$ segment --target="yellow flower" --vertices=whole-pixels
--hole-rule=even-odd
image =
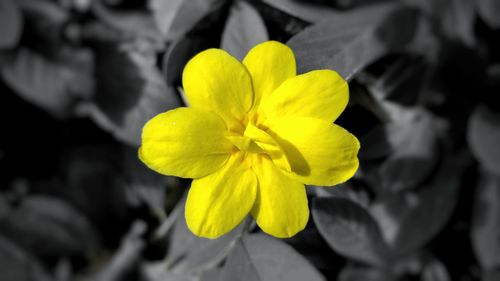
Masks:
[[[348,84],[333,70],[317,70],[296,76],[296,63],[292,50],[285,45],[271,40],[258,45],[249,52],[242,63],[223,50],[211,49],[201,52],[188,62],[183,73],[183,85],[190,107],[176,109],[157,115],[144,126],[139,157],[150,168],[162,174],[194,179],[188,194],[185,215],[188,227],[196,235],[209,238],[216,238],[232,230],[250,213],[264,232],[277,237],[291,237],[304,228],[309,218],[309,208],[304,184],[329,186],[338,184],[351,178],[358,168],[359,141],[342,127],[332,124],[348,104]]]

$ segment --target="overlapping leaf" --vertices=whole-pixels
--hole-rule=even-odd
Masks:
[[[156,67],[156,61],[155,50],[145,41],[144,50],[121,48],[115,45],[105,45],[97,51],[97,64],[96,101],[97,107],[92,104],[87,104],[80,108],[83,114],[89,115],[104,129],[111,132],[117,139],[134,146],[139,146],[142,128],[147,121],[156,115],[167,110],[180,106],[180,100],[176,92],[173,88],[166,85],[165,81]]]
[[[171,1],[153,0],[151,6],[151,8],[157,25],[167,40],[175,40],[180,38],[190,31],[197,24],[208,15],[220,8],[224,5],[225,0],[179,0]]]
[[[278,281],[300,281],[304,280],[315,281],[325,281],[324,277],[304,258],[296,252],[288,245],[281,241],[272,238],[263,234],[244,235],[236,244],[224,266],[221,276],[221,281],[265,281],[269,280]]]
[[[387,54],[402,49],[413,37],[418,19],[418,13],[413,9],[393,4],[374,5],[344,13],[327,21],[322,22],[307,28],[290,39],[287,44],[293,49],[297,60],[298,72],[303,73],[315,69],[330,69],[335,70],[348,80],[352,79],[354,75],[370,63]]]
[[[0,49],[9,48],[14,47],[18,42],[20,38],[22,33],[23,23],[23,19],[21,11],[18,6],[17,1],[9,0],[1,0],[0,3]]]
[[[233,6],[231,8],[230,13],[224,30],[222,36],[221,48],[227,51],[241,61],[249,50],[254,46],[269,39],[266,27],[263,20],[253,6],[244,2],[238,2]]]
[[[95,252],[99,242],[95,231],[87,218],[65,202],[54,198],[42,196],[32,196],[23,201],[20,207],[14,210],[0,221],[0,234],[4,235],[15,241],[24,247],[29,249],[35,253],[50,257],[54,257],[62,255],[75,256],[83,256]]]
[[[500,4],[498,1],[492,0],[478,0],[474,2],[478,3],[477,4],[477,8],[480,15],[492,28],[496,28],[500,27],[500,20],[498,16],[498,15],[500,11]]]
[[[51,279],[37,260],[10,240],[0,235],[0,264],[2,265],[0,273],[0,279],[3,281],[49,281]]]
[[[12,64],[7,64],[2,70],[2,77],[4,81],[24,99],[35,104],[57,116],[64,116],[70,114],[76,101],[80,97],[89,96],[93,89],[93,82],[90,70],[85,68],[79,68],[71,65],[67,65],[52,61],[28,49],[19,49]]]
[[[471,236],[473,248],[476,256],[480,264],[485,271],[500,267],[500,207],[497,202],[500,200],[500,179],[496,176],[486,173],[482,173],[481,177],[477,184],[476,196],[474,204],[473,223],[471,230]]]
[[[185,200],[181,200],[177,205],[178,211],[176,217],[176,221],[169,240],[169,248],[166,263],[168,268],[175,272],[193,272],[198,273],[204,270],[214,267],[224,259],[235,245],[236,241],[246,230],[245,228],[247,223],[245,221],[239,226],[227,234],[218,239],[212,240],[195,236],[187,227],[184,215]]]
[[[473,153],[481,164],[487,169],[498,176],[500,176],[500,148],[497,143],[500,143],[500,115],[485,106],[478,106],[473,112],[469,120],[467,135],[469,145]]]
[[[309,4],[304,1],[284,0],[264,0],[263,2],[269,5],[287,13],[291,15],[311,23],[316,23],[333,19],[342,14],[340,11],[337,11],[328,6],[312,5]]]
[[[377,224],[366,210],[360,206],[346,199],[336,198],[320,198],[313,201],[312,214],[319,231],[323,237],[334,250],[350,258],[374,265],[378,265],[383,264],[387,257],[387,246],[384,240]]]
[[[417,191],[404,193],[381,198],[373,203],[371,207],[370,212],[376,219],[380,226],[384,237],[391,249],[391,254],[395,256],[405,254],[415,250],[423,246],[439,232],[444,227],[451,215],[457,203],[461,181],[460,180],[464,167],[464,163],[460,160],[448,159],[441,164],[436,173],[429,182],[420,187]]]

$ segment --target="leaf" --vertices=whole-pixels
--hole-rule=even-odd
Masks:
[[[416,29],[418,14],[416,10],[391,3],[374,5],[341,14],[330,20],[322,22],[305,29],[290,39],[287,44],[293,49],[297,59],[298,73],[302,73],[316,69],[332,69],[340,73],[345,79],[350,80],[367,65],[387,54],[401,49],[412,39]]]
[[[44,109],[57,116],[64,116],[70,113],[77,98],[89,95],[93,89],[93,81],[90,70],[76,66],[67,65],[50,60],[40,55],[25,48],[20,48],[15,56],[13,63],[5,65],[1,71],[2,77],[5,83],[24,99]]]
[[[445,266],[442,262],[436,259],[432,259],[432,260],[425,264],[421,276],[421,281],[449,281],[452,279],[449,275],[448,271]]]
[[[388,141],[392,144],[393,152],[381,165],[379,170],[380,180],[379,185],[382,191],[397,192],[417,187],[420,184],[434,171],[439,161],[439,154],[438,139],[432,118],[429,116],[422,114],[411,122],[405,123],[387,125],[388,133]]]
[[[263,0],[263,2],[282,11],[306,21],[312,23],[316,23],[326,21],[337,17],[342,14],[341,12],[333,9],[327,6],[311,4],[304,1],[288,0]]]
[[[182,77],[183,70],[188,61],[198,53],[212,46],[210,39],[204,36],[192,35],[187,36],[183,37],[176,41],[174,41],[165,54],[163,64],[163,68],[168,84],[171,85],[178,83],[180,84]]]
[[[146,165],[139,160],[136,148],[126,147],[123,148],[123,163],[124,161],[123,174],[128,183],[127,188],[129,198],[137,199],[135,207],[140,207],[143,202],[159,220],[165,218],[166,216],[165,212],[166,190],[167,183],[178,182],[177,178],[165,176],[155,172],[147,167]]]
[[[389,270],[385,270],[378,268],[371,267],[351,266],[348,265],[342,268],[338,277],[338,281],[396,281],[397,278],[391,274]]]
[[[6,196],[2,193],[0,193],[0,220],[2,219],[9,213],[11,208],[9,203],[7,200]]]
[[[379,228],[377,224],[366,210],[349,200],[340,198],[318,198],[313,201],[312,210],[312,216],[320,233],[333,250],[347,257],[373,265],[380,265],[385,261],[386,255],[386,244],[382,236]]]
[[[184,214],[185,206],[185,198],[179,201],[177,206],[178,210],[178,215],[169,240],[169,248],[166,261],[167,268],[174,272],[192,272],[197,273],[213,267],[222,261],[228,254],[235,244],[237,239],[247,230],[245,228],[248,221],[245,221],[230,232],[217,239],[208,239],[195,236],[187,227]]]
[[[13,60],[12,51],[13,50],[0,50],[0,74],[4,65],[11,64]]]
[[[500,179],[496,176],[486,173],[482,173],[476,187],[476,193],[474,203],[472,225],[470,233],[474,252],[483,270],[491,270],[500,266],[500,207],[499,203],[500,197]]]
[[[154,262],[143,263],[140,268],[141,276],[142,278],[139,280],[150,281],[167,281],[165,280],[172,281],[214,281],[219,279],[208,279],[196,278],[194,275],[181,272],[179,273],[170,271],[166,269],[164,261]]]
[[[369,206],[371,200],[369,192],[364,184],[351,180],[337,185],[332,187],[328,186],[327,187],[321,186],[308,186],[307,190],[308,194],[311,193],[315,197],[332,197],[345,199],[353,202],[364,208]]]
[[[0,280],[5,281],[47,281],[52,280],[44,270],[40,263],[17,245],[8,239],[0,235]]]
[[[478,105],[469,118],[467,133],[467,140],[472,152],[478,161],[488,170],[500,177],[500,146],[498,145],[500,142],[500,114],[497,113],[489,109],[483,105]]]
[[[229,256],[223,268],[221,281],[265,281],[269,280],[278,281],[301,281],[305,280],[312,281],[324,281],[325,279],[306,259],[299,254],[290,246],[279,240],[263,234],[253,234],[244,236],[239,240]]]
[[[88,115],[103,129],[110,132],[119,140],[136,147],[140,145],[142,129],[145,123],[157,114],[177,107],[181,105],[179,97],[173,88],[167,86],[159,71],[156,67],[156,57],[155,50],[144,41],[140,41],[146,45],[135,46],[142,49],[134,49],[134,46],[126,46],[104,45],[97,49],[96,66],[97,75],[96,94],[96,104],[82,104],[79,109],[81,115]]]
[[[23,45],[28,47],[35,52],[40,54],[52,61],[57,61],[60,63],[68,63],[74,60],[74,54],[68,55],[67,49],[72,49],[68,47],[68,42],[64,36],[65,30],[70,19],[70,13],[56,2],[44,0],[40,1],[32,0],[17,1],[22,10],[23,14],[26,16],[25,23],[26,40],[24,40]]]
[[[226,23],[222,36],[221,47],[235,57],[241,61],[252,47],[260,43],[268,40],[269,38],[265,24],[262,18],[253,6],[245,2],[241,1],[237,2],[231,7],[229,17]]]
[[[9,215],[0,222],[0,233],[10,238],[26,248],[37,254],[50,257],[65,256],[81,256],[93,253],[97,250],[99,243],[98,238],[91,224],[83,215],[66,203],[58,199],[45,196],[38,196],[32,195],[24,200],[18,208],[13,210]]]
[[[380,198],[373,203],[371,207],[370,212],[379,224],[385,239],[388,243],[393,256],[400,256],[420,248],[428,242],[444,227],[451,215],[457,203],[459,190],[461,182],[461,177],[464,165],[459,158],[448,158],[439,167],[437,171],[430,181],[420,187],[415,191],[402,193]]]
[[[475,6],[476,1],[464,0],[448,0],[448,1],[443,9],[442,13],[436,13],[436,17],[442,20],[442,27],[445,33],[451,38],[462,41],[465,45],[472,47],[475,45],[476,41],[474,28],[476,19]]]
[[[461,0],[402,0],[412,6],[418,7],[424,13],[429,17],[434,29],[449,39],[459,40],[467,46],[472,47],[476,43],[474,27],[476,19],[475,6],[477,1]]]
[[[120,147],[115,143],[105,145],[94,143],[69,148],[62,153],[66,156],[62,159],[60,174],[62,178],[62,184],[55,189],[51,194],[65,199],[85,214],[96,226],[100,231],[101,236],[106,243],[112,245],[116,245],[120,242],[117,238],[127,229],[131,213],[130,214],[127,192],[127,185],[129,184],[124,176],[120,166],[125,160],[121,158]]]
[[[223,269],[218,267],[216,267],[202,272],[198,281],[211,281],[222,280]]]
[[[500,17],[498,16],[500,13],[500,2],[495,0],[477,0],[475,2],[477,6],[477,10],[480,16],[491,28],[496,29],[500,28]]]
[[[109,145],[95,144],[90,144],[71,147],[63,152],[65,156],[61,164],[62,168],[59,172],[63,180],[60,186],[56,186],[50,193],[56,196],[64,198],[90,218],[99,229],[104,240],[114,246],[120,241],[116,240],[128,226],[134,210],[140,210],[147,213],[149,220],[159,222],[165,218],[165,201],[171,197],[166,195],[167,184],[178,188],[179,182],[177,178],[166,177],[158,174],[146,167],[137,157],[137,149],[111,142]],[[49,191],[47,187],[43,187],[45,192]]]
[[[23,27],[23,19],[22,14],[15,0],[0,0],[0,49],[4,49],[11,48],[17,45],[20,39],[22,33]]]
[[[364,135],[360,136],[361,147],[359,157],[364,160],[377,160],[386,157],[395,152],[406,148],[409,142],[411,142],[410,138],[414,138],[414,135],[419,135],[412,129],[415,125],[419,130],[423,127],[430,126],[432,132],[427,134],[431,134],[435,139],[434,124],[437,121],[425,110],[411,108],[400,106],[388,108],[393,102],[379,101],[384,111],[391,111],[385,114],[389,116],[385,118],[390,120],[373,128]]]
[[[250,3],[256,8],[261,16],[264,20],[268,29],[269,34],[271,39],[281,42],[285,42],[293,36],[301,31],[306,27],[310,25],[310,23],[303,19],[302,19],[282,10],[281,7],[277,7],[274,5],[264,1],[251,1]],[[285,7],[292,6],[297,2],[293,1],[289,4],[285,3],[284,5]]]
[[[93,13],[101,20],[112,27],[122,31],[133,36],[144,37],[154,40],[159,40],[161,35],[153,19],[152,15],[144,12],[136,11],[126,12],[120,11],[114,11],[108,8],[100,1],[92,1],[91,6]]]
[[[150,0],[150,8],[153,12],[153,16],[156,24],[163,36],[167,35],[176,16],[183,4],[184,4],[185,0],[172,0],[168,1],[160,0]]]
[[[394,144],[390,142],[389,137],[391,136],[395,136],[394,140],[395,140],[397,144],[401,142],[400,138],[402,134],[398,134],[399,131],[398,124],[392,123],[387,124],[382,124],[375,127],[359,138],[361,145],[358,157],[362,160],[375,160],[382,159],[387,156],[391,154],[394,150]],[[407,126],[402,126],[405,128]]]
[[[496,281],[500,279],[500,269],[495,269],[497,270],[491,270],[483,273],[481,280],[482,281]]]
[[[179,39],[190,31],[203,19],[208,15],[222,7],[226,0],[177,0],[173,1],[157,0],[153,0],[151,7],[156,23],[166,39],[170,41]]]
[[[396,102],[403,105],[415,105],[421,102],[422,91],[428,86],[430,78],[431,65],[427,62],[423,55],[431,56],[424,53],[422,56],[418,56],[414,53],[421,54],[423,50],[418,48],[428,48],[434,38],[430,36],[426,26],[421,22],[414,40],[407,54],[399,55],[393,57],[394,61],[390,62],[385,69],[383,69],[381,74],[370,73],[370,69],[362,74],[366,77],[362,82],[368,89],[371,95],[375,98],[382,101],[388,100]]]
[[[21,0],[17,1],[24,12],[28,14],[32,17],[36,18],[36,21],[40,20],[49,25],[55,25],[60,24],[66,20],[68,20],[69,15],[67,10],[58,4],[51,1],[41,0],[43,1],[29,0]],[[38,27],[44,28],[48,26],[44,27],[40,26]],[[50,34],[44,34],[47,36]]]
[[[145,247],[145,242],[143,239],[147,230],[147,226],[145,222],[141,220],[135,220],[131,225],[129,230],[123,237],[119,247],[112,257],[93,277],[88,279],[89,280],[117,281],[124,280],[127,275],[137,264]]]

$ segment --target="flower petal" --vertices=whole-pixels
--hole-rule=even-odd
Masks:
[[[341,127],[319,119],[294,117],[268,120],[268,133],[273,136],[284,150],[291,165],[292,169],[291,176],[300,181],[307,184],[330,186],[338,184],[346,181],[354,175],[358,168],[359,164],[357,156],[360,146],[359,142],[356,137]]]
[[[187,63],[183,73],[183,85],[186,96],[191,107],[211,110],[215,112],[223,118],[230,127],[236,120],[242,120],[244,116],[251,108],[253,100],[253,93],[251,77],[245,67],[235,58],[223,50],[217,49],[209,49],[198,54]]]
[[[251,49],[244,59],[243,63],[250,73],[253,81],[254,91],[254,109],[258,106],[261,97],[270,95],[274,90],[286,80],[296,75],[296,61],[292,50],[287,46],[281,43],[274,41],[268,41],[257,45]]]
[[[186,206],[185,216],[188,227],[195,235],[208,238],[216,238],[230,231],[238,225],[250,211],[255,201],[257,186],[257,179],[249,164],[245,165],[243,153],[234,153],[230,158],[225,166],[220,170],[203,178],[194,180],[189,191]]]
[[[335,121],[345,108],[348,102],[349,96],[348,84],[337,72],[330,70],[314,70],[287,80],[270,95],[262,99],[260,109],[267,118],[288,116],[307,117],[316,118],[331,122]]]
[[[219,169],[227,160],[234,147],[225,137],[227,131],[223,121],[217,114],[205,110],[190,108],[178,108],[158,115],[152,119],[144,126],[142,136],[142,145],[139,151],[139,158],[150,168],[162,174],[190,178],[197,178],[205,176]]]
[[[253,168],[257,176],[259,184],[255,205],[252,210],[252,215],[261,229],[265,232],[276,237],[283,238],[287,238],[293,236],[298,232],[304,229],[309,218],[309,211],[307,198],[305,188],[303,184],[288,177],[278,168],[274,164],[267,156],[254,155]]]

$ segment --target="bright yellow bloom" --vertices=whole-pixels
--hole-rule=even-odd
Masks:
[[[221,49],[209,49],[198,54],[186,65],[183,75],[183,85],[190,107],[176,109],[160,114],[149,121],[144,127],[139,157],[150,168],[162,174],[194,179],[188,195],[185,214],[188,227],[196,235],[213,239],[232,230],[250,213],[264,232],[277,237],[291,237],[304,228],[309,218],[309,208],[304,184],[328,186],[339,184],[351,178],[358,168],[358,158],[359,142],[351,133],[333,123],[345,108],[349,97],[347,83],[336,72],[329,70],[317,70],[296,76],[296,64],[292,49],[273,40],[256,46],[246,56],[242,63]]]

